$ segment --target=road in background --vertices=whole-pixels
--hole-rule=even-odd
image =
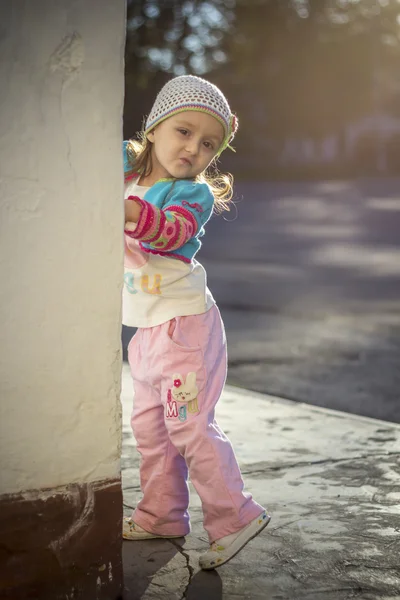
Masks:
[[[400,423],[400,179],[379,181],[295,183],[241,183],[236,186],[236,208],[220,217],[213,217],[207,226],[206,241],[198,257],[207,269],[209,286],[222,312],[227,332],[230,362],[228,381],[235,385],[308,403]]]

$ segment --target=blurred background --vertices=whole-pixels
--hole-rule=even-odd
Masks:
[[[222,171],[231,171],[235,177],[235,198],[230,212],[211,218],[199,259],[207,269],[209,286],[221,310],[226,325],[230,360],[228,382],[260,392],[400,423],[400,0],[128,0],[124,138],[135,136],[162,85],[173,76],[188,73],[205,77],[221,88],[239,119],[239,130],[234,142],[236,152],[225,151],[218,165]],[[127,342],[134,331],[124,328],[123,341],[125,357]]]

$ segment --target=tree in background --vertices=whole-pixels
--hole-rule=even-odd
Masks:
[[[173,75],[189,72],[205,76],[222,88],[242,123],[236,142],[240,157],[250,157],[244,170],[273,175],[283,169],[283,175],[290,176],[289,166],[281,161],[290,140],[309,139],[318,143],[330,138],[336,139],[341,157],[348,126],[365,118],[387,114],[399,117],[400,74],[399,63],[400,28],[400,4],[395,0],[234,0],[186,1],[136,0],[128,3],[128,27],[126,51],[127,102],[126,109],[127,133],[131,134],[139,127],[138,116],[150,109],[155,93],[163,83]],[[370,139],[372,162],[364,157],[364,169],[374,167],[379,140]],[[336,165],[342,173],[349,163]],[[131,109],[138,98],[136,115]],[[234,165],[234,156],[224,159]]]
[[[126,64],[126,95],[125,128],[130,135],[139,128],[138,113],[134,113],[133,107],[137,107],[139,113],[149,111],[156,92],[171,76],[189,73],[200,75],[211,73],[216,66],[226,63],[228,59],[223,49],[223,42],[232,29],[235,17],[234,8],[235,4],[234,0],[215,0],[211,1],[191,0],[128,0],[127,11],[127,36],[125,56]],[[141,96],[139,105],[138,94]]]
[[[227,58],[221,48],[221,41],[232,29],[232,24],[235,18],[235,0],[215,0],[211,1],[191,0],[184,1],[178,0],[128,0],[127,17],[128,28],[126,52],[127,59],[137,61],[136,71],[140,76],[140,85],[146,85],[157,71],[165,71],[177,75],[189,72],[201,75],[212,70],[215,65],[226,62]]]

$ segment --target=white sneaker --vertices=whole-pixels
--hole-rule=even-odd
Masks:
[[[212,544],[207,552],[200,556],[199,561],[200,567],[204,570],[211,570],[217,568],[231,559],[252,539],[258,535],[268,524],[271,518],[265,511],[252,521],[245,527],[239,531],[219,539]]]
[[[160,539],[164,539],[179,538],[184,536],[174,535],[166,535],[154,534],[147,531],[143,529],[138,525],[129,517],[124,517],[123,522],[123,538],[127,540],[137,540]]]

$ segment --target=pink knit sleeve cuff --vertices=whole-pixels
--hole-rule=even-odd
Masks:
[[[141,206],[141,213],[134,232],[125,227],[125,233],[130,237],[144,241],[145,241],[158,237],[161,223],[161,211],[147,201],[135,196],[129,196],[128,200],[136,200]]]

